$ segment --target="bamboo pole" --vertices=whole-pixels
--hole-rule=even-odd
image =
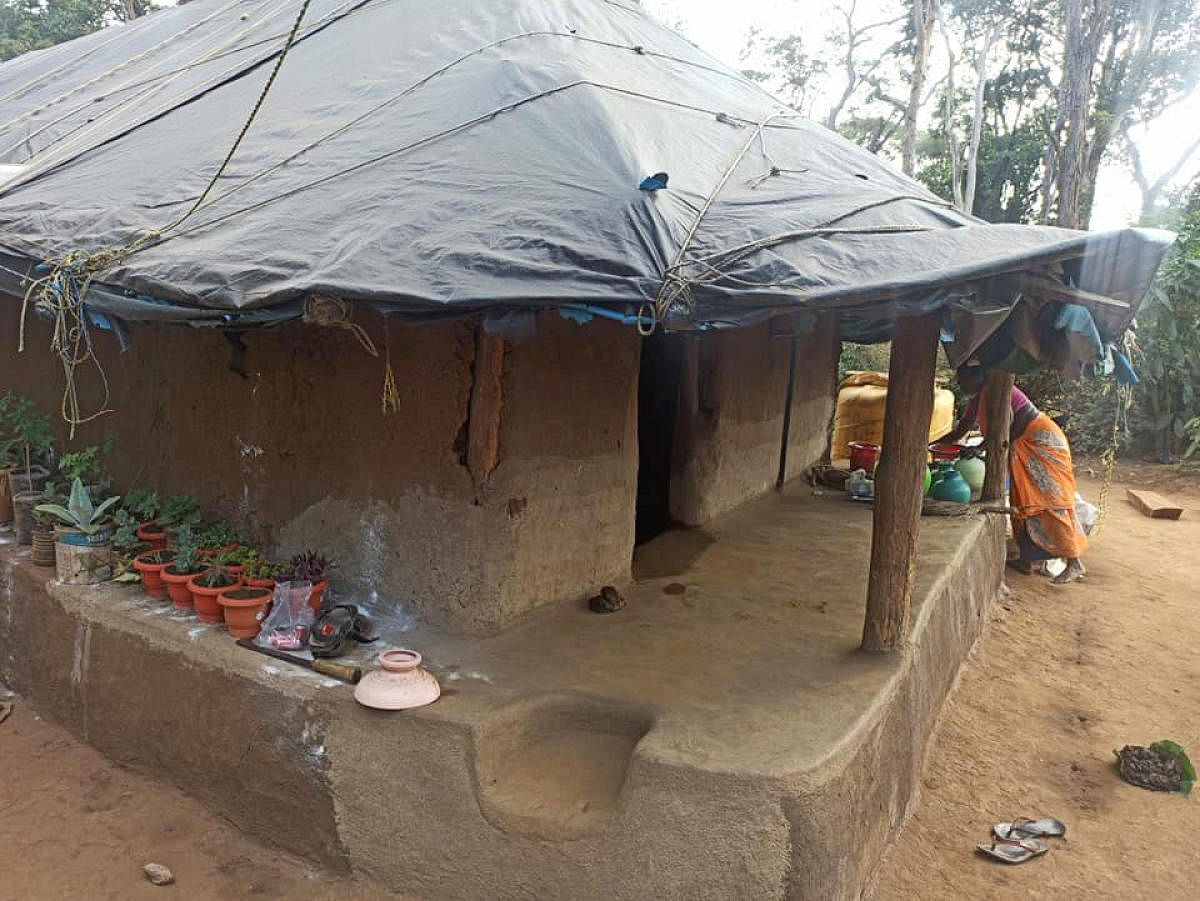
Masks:
[[[986,470],[981,501],[1003,501],[1005,480],[1007,474],[1012,414],[1010,397],[1014,381],[1013,374],[996,370],[989,373],[982,403],[986,403],[986,418],[989,433],[985,435]]]
[[[907,630],[915,572],[915,557],[922,506],[923,469],[927,461],[929,425],[933,407],[934,379],[941,313],[900,319],[894,328],[881,456],[876,473],[874,514],[867,603],[862,642],[863,650],[874,652],[890,651],[900,646]]]

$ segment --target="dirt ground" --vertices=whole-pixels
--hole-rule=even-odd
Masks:
[[[173,898],[191,901],[230,901],[259,898],[297,901],[404,901],[347,879],[330,876],[305,863],[252,842],[196,802],[172,788],[118,766],[59,727],[39,719],[16,697],[12,713],[0,729],[0,901],[162,901]],[[175,885],[156,888],[145,879],[140,868],[150,861],[168,866],[175,876]]]
[[[1042,578],[1009,573],[1010,597],[1004,602],[945,709],[926,763],[919,803],[880,871],[872,901],[1052,899],[1066,901],[1152,897],[1164,901],[1200,898],[1200,857],[1195,850],[1200,828],[1200,799],[1150,792],[1125,784],[1115,775],[1113,749],[1163,739],[1177,740],[1200,762],[1200,654],[1200,564],[1200,482],[1171,476],[1170,468],[1132,464],[1118,471],[1131,485],[1169,493],[1187,508],[1178,522],[1146,519],[1127,503],[1123,484],[1114,486],[1109,517],[1086,558],[1088,579],[1079,585],[1055,587]],[[1051,853],[1019,866],[1004,865],[973,853],[995,822],[1038,815],[1052,815],[1068,823],[1067,840],[1053,840]],[[1097,481],[1083,478],[1079,491],[1094,502],[1100,490]]]
[[[1086,558],[1090,575],[1082,585],[1054,588],[1041,578],[1010,574],[1011,596],[994,613],[994,620],[945,710],[926,766],[920,802],[880,871],[872,901],[932,901],[967,898],[1072,900],[1139,897],[1186,901],[1198,897],[1200,799],[1154,794],[1119,782],[1113,768],[1112,749],[1167,738],[1177,740],[1200,758],[1200,654],[1200,591],[1200,485],[1132,468],[1121,475],[1175,494],[1189,508],[1180,522],[1146,520],[1125,502],[1123,485],[1114,488],[1108,521]],[[324,872],[245,838],[233,827],[178,791],[114,764],[55,725],[40,720],[16,697],[13,713],[0,727],[0,901],[134,901],[172,897],[206,901],[264,897],[303,901],[380,901],[397,897]],[[1055,815],[1069,823],[1068,837],[1044,857],[1016,868],[993,863],[973,853],[992,823],[1019,815]],[[152,860],[172,868],[177,882],[169,889],[154,888],[142,877],[141,865]],[[1084,478],[1080,491],[1095,501],[1099,485]]]

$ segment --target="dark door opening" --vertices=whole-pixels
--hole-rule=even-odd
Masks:
[[[670,487],[672,460],[672,448],[678,411],[682,360],[682,340],[676,336],[663,335],[660,331],[643,339],[638,390],[638,429],[639,461],[635,535],[635,543],[640,545],[652,539],[668,529],[672,522],[670,511]]]

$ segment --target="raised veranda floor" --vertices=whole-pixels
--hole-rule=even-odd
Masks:
[[[385,622],[384,639],[360,660],[391,644],[419,649],[446,691],[439,703],[391,715],[358,707],[347,686],[237,648],[223,630],[180,616],[128,587],[74,588],[48,582],[23,549],[4,547],[1,629],[4,678],[45,714],[65,722],[107,754],[175,781],[247,830],[341,868],[352,868],[405,892],[430,899],[856,898],[914,794],[924,746],[943,699],[981,627],[1000,580],[1003,548],[998,520],[924,518],[910,641],[904,652],[877,658],[860,653],[872,511],[834,494],[816,496],[799,484],[788,493],[746,504],[705,531],[671,531],[639,550],[624,611],[595,615],[581,603],[563,604],[490,639],[448,637],[419,627],[401,633]]]

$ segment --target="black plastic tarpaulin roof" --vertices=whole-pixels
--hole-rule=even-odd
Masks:
[[[154,235],[191,206],[211,179],[264,87],[301,0],[198,0],[0,65],[0,277],[0,288],[20,294],[19,276],[43,260],[140,242],[142,248],[97,275],[87,300],[91,308],[124,318],[248,324],[296,314],[314,291],[414,316],[583,303],[627,311],[654,309],[673,328],[744,324],[787,311],[839,309],[848,330],[867,340],[882,337],[879,322],[898,313],[948,306],[976,322],[998,322],[1019,300],[1061,302],[1037,287],[1070,285],[1099,296],[1089,306],[1105,342],[1126,328],[1172,236],[1140,230],[1088,234],[1047,227],[988,224],[959,212],[869,153],[792,111],[631,4],[601,0],[312,0],[296,42],[232,162],[197,211],[173,229]],[[665,190],[639,190],[644,178],[660,171],[670,176]],[[985,337],[989,328],[963,327],[959,333]]]

